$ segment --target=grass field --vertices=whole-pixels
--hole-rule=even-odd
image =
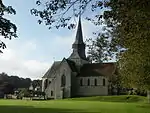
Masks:
[[[131,97],[123,96],[100,96],[102,97],[97,97],[79,98],[70,99],[60,100],[56,100],[42,101],[38,101],[20,100],[0,100],[0,113],[150,113],[150,105],[145,103],[146,98],[145,97],[135,96],[129,96]]]

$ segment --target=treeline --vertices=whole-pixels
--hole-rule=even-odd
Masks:
[[[3,84],[8,84],[12,85],[15,89],[22,88],[29,88],[32,82],[33,86],[34,87],[41,86],[41,80],[33,80],[33,81],[29,78],[23,78],[16,76],[10,76],[7,74],[3,72],[4,73],[0,73],[0,86],[3,86]]]

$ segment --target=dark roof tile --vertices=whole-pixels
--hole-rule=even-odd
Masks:
[[[109,76],[113,74],[115,70],[115,64],[113,63],[95,63],[93,64],[86,64],[82,66],[84,67],[81,67],[80,74],[77,76],[81,76],[83,77],[86,76],[84,77],[89,76]]]

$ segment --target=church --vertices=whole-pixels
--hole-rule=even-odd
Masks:
[[[85,52],[85,44],[83,41],[81,19],[79,18],[78,26],[74,43],[72,44],[72,48],[73,50],[71,54],[68,58],[63,58],[62,61],[55,61],[42,78],[42,91],[45,92],[47,98],[50,99],[59,99],[76,97],[87,96],[92,96],[109,95],[109,77],[113,75],[115,71],[115,63],[92,63],[87,60]]]

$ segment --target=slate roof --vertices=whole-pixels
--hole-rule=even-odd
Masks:
[[[48,69],[48,70],[42,78],[53,78],[54,76],[55,71],[56,72],[60,65],[63,61],[64,60],[60,61],[55,61],[51,67],[51,68]],[[74,62],[70,60],[64,58],[64,59],[68,64],[72,71],[73,72],[77,72],[77,69]]]
[[[81,67],[80,73],[77,75],[82,77],[95,76],[111,76],[115,71],[115,63],[97,63],[93,64],[84,64],[83,67]]]
[[[115,63],[94,63],[92,64],[85,64],[81,67],[80,72],[77,76],[83,77],[94,76],[110,76],[114,73],[116,68]],[[63,61],[55,61],[51,67],[51,68],[48,69],[48,70],[42,78],[53,78],[55,74],[55,73],[59,67],[62,62]],[[72,71],[73,72],[78,72],[77,68],[74,62],[70,60],[64,58],[64,59],[68,64]]]
[[[53,78],[55,76],[53,76],[55,72],[59,66],[61,62],[62,61],[55,61],[51,67],[51,68],[48,69],[48,70],[42,78]]]
[[[69,66],[73,72],[77,72],[77,69],[74,62],[68,59],[66,59],[67,62]]]
[[[81,21],[81,17],[79,17],[79,21],[76,35],[76,39],[74,43],[75,44],[84,44],[83,39],[82,30]]]

